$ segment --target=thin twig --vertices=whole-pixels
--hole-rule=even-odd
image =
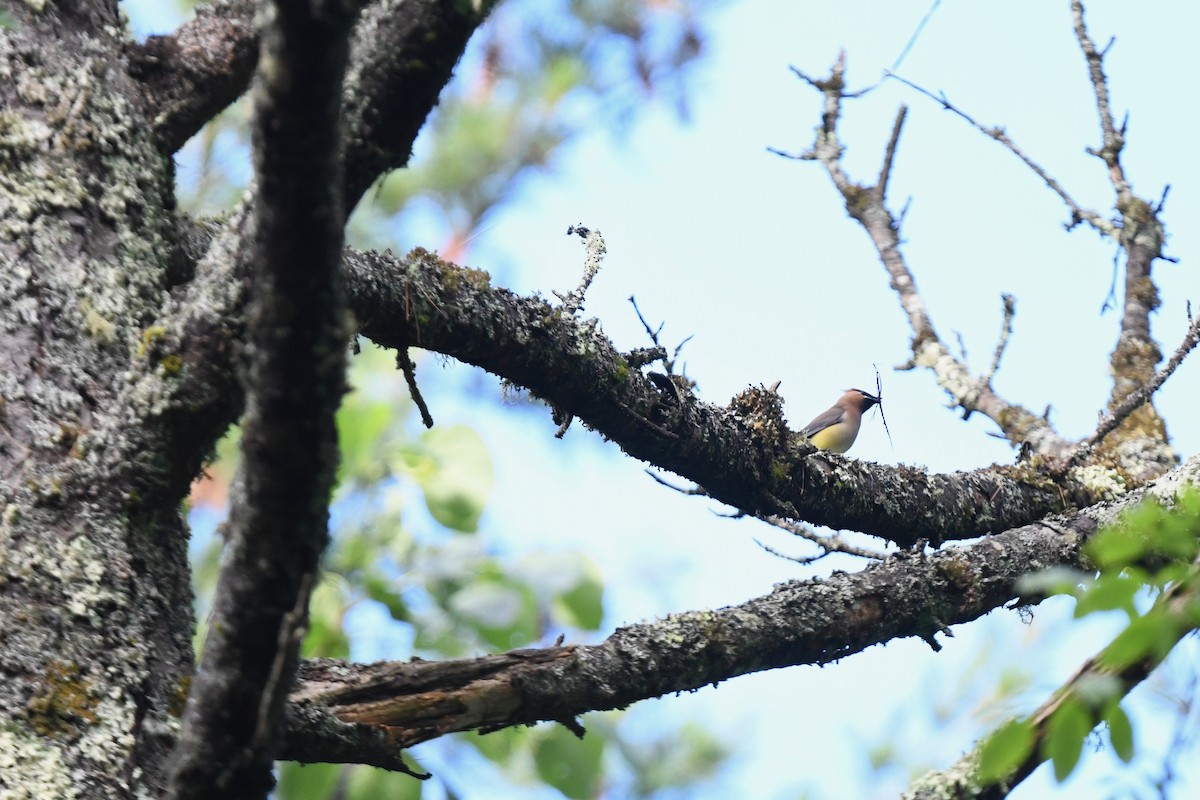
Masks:
[[[652,328],[640,310],[635,298],[632,294],[628,299],[633,306],[637,317],[653,344],[653,348],[642,351],[632,351],[629,356],[648,356],[655,353],[654,359],[642,360],[639,366],[657,360],[661,360],[663,367],[668,375],[676,375],[675,367],[684,346],[694,338],[694,334],[687,336],[675,347],[671,356],[667,357],[666,348],[661,344],[660,337],[666,322],[659,324],[657,328]],[[686,368],[680,376],[686,378]]]
[[[760,540],[756,538],[753,540],[758,546],[771,555],[793,562],[803,566],[808,566],[830,555],[834,551],[826,549],[822,549],[818,552],[810,556],[800,556],[788,554],[774,548]]]
[[[1012,295],[1005,293],[1001,295],[1004,313],[1000,337],[994,352],[992,361],[988,369],[981,378],[982,386],[990,386],[993,378],[998,368],[1013,329],[1013,319],[1015,315],[1015,299]]]
[[[571,316],[582,309],[586,292],[599,270],[606,252],[606,245],[599,229],[590,229],[580,224],[568,227],[567,235],[577,234],[584,241],[585,253],[584,273],[579,286],[567,296],[554,291],[555,296],[563,301],[562,311]]]
[[[886,557],[885,553],[847,543],[838,534],[828,535],[821,535],[808,526],[785,519],[776,515],[755,515],[761,520],[793,535],[817,544],[825,552],[802,563],[810,563],[832,552],[838,552],[874,560],[881,560]],[[799,560],[788,556],[781,556],[793,560]],[[772,552],[768,546],[760,545]]]
[[[886,201],[886,192],[900,134],[908,111],[907,105],[900,105],[886,149],[883,164],[874,191],[881,202]]]
[[[1119,161],[1119,154],[1124,145],[1125,121],[1119,130],[1115,126],[1108,92],[1107,79],[1103,71],[1103,59],[1111,43],[1102,52],[1098,51],[1088,33],[1084,19],[1084,9],[1081,0],[1072,0],[1072,14],[1076,36],[1087,61],[1091,81],[1096,99],[1097,109],[1104,140],[1103,146],[1100,151],[1088,150],[1101,159],[1108,165],[1111,180],[1120,200],[1125,200],[1130,196],[1131,190]]]
[[[1003,128],[997,127],[989,128],[980,123],[967,113],[949,101],[943,93],[935,94],[921,86],[889,71],[888,76],[940,104],[943,108],[955,114],[984,134],[1002,144],[1024,163],[1053,191],[1061,198],[1071,211],[1072,221],[1066,225],[1068,230],[1074,227],[1080,220],[1086,222],[1102,234],[1115,237],[1117,229],[1113,223],[1095,212],[1082,208],[1048,172],[1022,151],[1007,135]]]
[[[402,347],[397,350],[397,365],[403,373],[411,396],[417,406],[420,413],[422,422],[427,429],[433,427],[434,423],[427,405],[418,387],[415,376],[415,367],[407,348]]]
[[[1060,469],[1064,471],[1082,462],[1106,436],[1114,430],[1134,411],[1149,401],[1151,397],[1173,373],[1200,341],[1200,315],[1196,315],[1191,321],[1184,338],[1165,367],[1154,374],[1151,379],[1130,394],[1114,409],[1104,417],[1093,434],[1073,451]]]
[[[1117,304],[1116,288],[1120,269],[1119,264],[1120,254],[1124,251],[1119,247],[1114,249],[1112,261],[1112,272],[1111,276],[1110,287],[1106,295],[1100,311],[1102,315],[1115,308]]]
[[[953,330],[959,349],[959,354],[960,360],[964,365],[968,365],[968,353],[964,338],[960,330]]]
[[[891,69],[893,72],[898,69],[904,60],[915,45],[924,29],[940,6],[940,0],[935,0],[916,27],[905,45],[893,63]]]
[[[694,486],[690,488],[680,487],[668,481],[649,469],[644,470],[656,483],[686,496],[708,496],[708,493],[702,488],[698,486]]]

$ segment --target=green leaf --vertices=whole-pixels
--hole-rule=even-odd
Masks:
[[[1124,610],[1132,617],[1136,614],[1135,606],[1133,601],[1134,597],[1144,584],[1131,576],[1122,573],[1101,575],[1079,595],[1074,614],[1077,619],[1097,611]]]
[[[333,794],[342,772],[342,766],[338,764],[302,764],[295,762],[280,762],[278,784],[274,794],[279,800],[324,800]]]
[[[302,647],[304,657],[348,658],[350,649],[349,639],[342,626],[343,618],[346,610],[345,581],[339,576],[327,573],[318,584],[311,597],[309,607],[309,629]]]
[[[1092,537],[1085,546],[1085,554],[1104,571],[1118,570],[1140,559],[1146,551],[1146,541],[1134,525],[1141,524],[1127,518],[1124,523],[1101,530]]]
[[[1070,775],[1079,761],[1084,741],[1095,724],[1088,709],[1073,696],[1068,696],[1050,717],[1044,742],[1043,754],[1052,760],[1056,779],[1060,783]]]
[[[557,614],[567,624],[585,630],[599,630],[604,614],[603,600],[604,586],[597,576],[589,572],[583,575],[574,587],[556,597],[554,601],[554,608]]]
[[[449,599],[449,608],[470,625],[496,650],[505,650],[525,646],[536,640],[540,632],[538,609],[532,592],[526,587],[506,579],[501,578],[476,581],[466,585]]]
[[[605,743],[604,738],[592,731],[581,740],[560,725],[554,725],[534,745],[534,760],[540,778],[573,800],[581,800],[595,796],[601,780],[601,765]]]
[[[361,392],[356,392],[345,398],[337,413],[336,420],[341,458],[337,480],[339,484],[347,480],[369,483],[382,478],[383,468],[379,453],[380,445],[396,418],[396,409],[392,403],[381,401],[368,401]]]
[[[368,598],[384,605],[394,620],[407,622],[412,621],[411,613],[407,604],[399,593],[393,590],[393,582],[376,574],[367,574],[362,579],[362,586],[365,593]]]
[[[1128,763],[1132,760],[1135,754],[1134,736],[1130,720],[1118,702],[1113,702],[1104,717],[1108,725],[1109,737],[1115,752],[1123,762]]]
[[[352,769],[346,788],[346,800],[380,800],[385,797],[389,800],[420,800],[422,792],[422,781],[405,774],[368,766],[358,765]]]
[[[1034,730],[1031,723],[1024,719],[1015,719],[1008,722],[994,733],[984,744],[979,755],[978,780],[985,785],[990,785],[1006,777],[1027,759],[1034,747]]]
[[[492,464],[484,442],[474,430],[466,426],[458,425],[431,429],[423,435],[424,454],[428,460],[424,467],[416,472],[417,481],[421,487],[428,510],[437,521],[449,528],[463,532],[475,532],[494,482]]]
[[[1082,703],[1088,707],[1094,709],[1105,707],[1114,700],[1119,700],[1123,693],[1122,681],[1117,676],[1103,672],[1089,671],[1079,676],[1074,687],[1074,695]]]
[[[1134,619],[1129,624],[1100,655],[1099,661],[1102,665],[1114,668],[1123,668],[1149,656],[1161,657],[1174,646],[1178,639],[1178,622],[1160,609],[1153,609],[1145,615]]]

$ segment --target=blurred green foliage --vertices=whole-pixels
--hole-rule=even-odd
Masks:
[[[1126,764],[1136,756],[1135,731],[1121,703],[1131,679],[1123,676],[1130,670],[1136,679],[1161,663],[1186,633],[1200,627],[1200,492],[1191,486],[1180,493],[1168,507],[1153,497],[1122,515],[1118,522],[1097,532],[1084,547],[1085,556],[1097,567],[1096,573],[1059,569],[1030,575],[1018,588],[1024,594],[1068,594],[1076,597],[1076,618],[1100,612],[1120,612],[1128,619],[1125,627],[1096,658],[1095,664],[1064,689],[1047,719],[1041,754],[1052,762],[1056,780],[1065,781],[1077,767],[1086,740],[1097,725],[1104,722],[1113,753]],[[980,779],[991,783],[1003,779],[1032,752],[1036,731],[1030,719],[1012,720],[993,735],[980,750]]]

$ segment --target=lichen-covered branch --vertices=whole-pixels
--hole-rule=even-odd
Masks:
[[[1089,36],[1084,19],[1084,8],[1081,0],[1072,0],[1071,6],[1076,36],[1086,60],[1095,98],[1103,143],[1100,150],[1089,150],[1105,163],[1116,198],[1116,207],[1120,215],[1119,243],[1125,255],[1125,291],[1120,335],[1110,358],[1113,385],[1108,404],[1109,411],[1112,415],[1129,396],[1151,381],[1162,355],[1150,332],[1150,313],[1159,306],[1158,290],[1152,278],[1153,263],[1162,257],[1165,232],[1156,206],[1134,194],[1120,161],[1120,154],[1125,144],[1125,129],[1115,124],[1108,92],[1107,79],[1103,71],[1103,55]],[[1127,416],[1101,448],[1117,457],[1135,478],[1142,479],[1160,474],[1178,463],[1178,457],[1168,443],[1166,425],[1148,397],[1146,402]]]
[[[254,95],[253,129],[256,193],[246,252],[250,269],[246,323],[248,351],[241,467],[230,515],[228,538],[200,668],[192,685],[174,758],[170,798],[264,798],[271,787],[273,758],[286,696],[293,678],[319,558],[327,539],[328,503],[338,453],[334,416],[344,388],[345,332],[340,257],[345,216],[340,189],[339,110],[354,4],[334,1],[305,4],[268,4]]]
[[[196,7],[196,16],[170,35],[149,37],[144,43],[129,45],[130,72],[142,83],[158,147],[165,154],[172,154],[219,112],[244,92],[250,80],[258,54],[258,33],[253,23],[258,0],[218,0]]]
[[[620,708],[647,698],[698,688],[752,672],[803,664],[825,664],[895,638],[918,636],[937,648],[935,636],[952,625],[969,622],[1017,597],[1016,582],[1027,573],[1058,566],[1085,567],[1080,548],[1093,531],[1114,521],[1119,512],[1138,503],[1149,492],[1172,495],[1182,483],[1200,480],[1200,459],[1194,459],[1169,477],[1122,500],[998,534],[970,546],[946,548],[934,554],[898,552],[856,573],[778,584],[770,594],[723,609],[673,614],[662,620],[619,628],[602,644],[531,649],[461,661],[355,664],[324,660],[304,663],[292,698],[295,729],[289,730],[282,757],[306,761],[321,760],[321,736],[311,731],[329,717],[356,726],[361,736],[374,738],[386,726],[394,749],[385,755],[394,762],[402,749],[459,730],[487,730],[545,720],[564,722],[588,711]],[[338,736],[353,734],[340,727]]]
[[[417,133],[437,101],[470,37],[494,6],[494,0],[476,3],[439,0],[379,0],[365,11],[356,27],[343,100],[344,200],[349,209],[383,172],[406,165]]]
[[[345,266],[350,304],[364,335],[388,347],[421,346],[481,367],[526,388],[616,442],[631,455],[697,482],[709,496],[750,513],[771,514],[870,533],[908,546],[923,538],[935,541],[968,538],[1025,524],[1066,507],[1072,500],[1084,506],[1105,493],[1120,493],[1118,483],[1092,489],[1072,480],[1057,485],[1026,464],[938,476],[917,468],[884,466],[812,451],[787,429],[777,394],[750,388],[725,408],[702,402],[685,386],[635,370],[591,321],[579,321],[538,298],[520,297],[491,286],[487,272],[458,267],[420,249],[403,258],[375,253],[347,252]]]
[[[250,264],[246,239],[254,209],[253,193],[248,193],[237,210],[224,220],[188,220],[177,230],[177,257],[172,265],[179,291],[169,299],[158,322],[150,326],[147,351],[151,368],[164,361],[172,365],[168,382],[152,371],[138,379],[138,394],[155,396],[155,405],[168,412],[154,420],[178,446],[169,451],[191,457],[181,460],[184,488],[219,434],[236,420],[243,407],[242,391],[235,381],[235,363],[242,348],[246,298],[244,290]],[[355,25],[351,57],[341,92],[346,108],[342,122],[343,202],[348,209],[382,170],[404,164],[423,121],[427,118],[474,28],[482,22],[485,10],[477,14],[455,4],[423,0],[419,2],[383,2],[372,4]],[[198,18],[194,31],[185,26],[175,35],[188,42],[217,23]],[[232,1],[226,11],[214,12],[218,18],[240,6]],[[129,425],[146,423],[130,414]]]

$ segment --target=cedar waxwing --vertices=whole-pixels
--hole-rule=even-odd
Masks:
[[[880,401],[880,398],[858,389],[849,389],[836,402],[833,406],[816,417],[798,433],[819,449],[837,453],[845,453],[853,444],[859,431],[862,414]]]

